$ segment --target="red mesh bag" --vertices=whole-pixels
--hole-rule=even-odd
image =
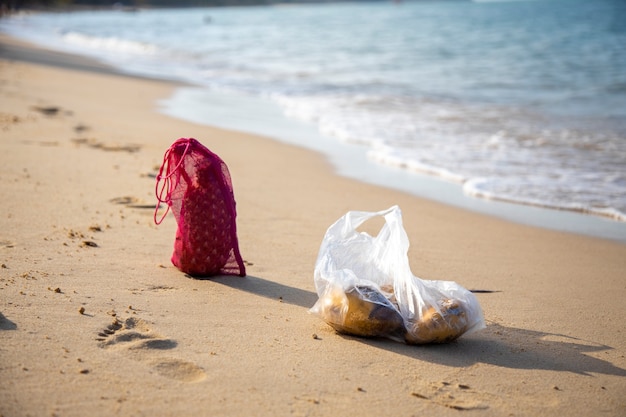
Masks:
[[[219,157],[193,138],[181,138],[174,142],[164,155],[164,160],[157,178],[156,193],[159,203],[156,208],[154,218],[156,224],[160,224],[171,208],[178,225],[171,262],[182,271],[193,276],[233,275],[246,276],[245,267],[239,251],[236,229],[236,208],[230,175],[227,166]],[[160,203],[167,203],[167,210],[159,219],[157,216]]]

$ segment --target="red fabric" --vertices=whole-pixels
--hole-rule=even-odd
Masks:
[[[174,142],[165,154],[163,164],[157,178],[156,192],[159,203],[165,203],[172,210],[178,225],[171,262],[182,271],[194,276],[233,275],[246,276],[245,267],[239,251],[236,229],[236,207],[230,175],[227,166],[219,157],[193,138],[181,138]],[[167,212],[157,220],[158,205],[155,211],[155,223],[160,224]]]

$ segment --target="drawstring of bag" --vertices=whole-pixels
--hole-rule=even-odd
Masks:
[[[161,224],[161,223],[169,212],[171,204],[171,190],[176,186],[172,184],[171,176],[176,173],[182,164],[188,151],[191,141],[186,138],[186,145],[184,150],[177,165],[170,171],[169,158],[172,151],[177,145],[177,142],[169,148],[165,153],[162,165],[156,179],[155,192],[158,202],[155,208],[154,216],[154,220],[157,225]],[[158,213],[161,203],[165,203],[167,206],[165,213],[157,220]],[[164,176],[162,175],[167,166],[167,174]],[[165,198],[162,197],[165,192]]]

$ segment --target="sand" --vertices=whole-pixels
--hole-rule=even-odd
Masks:
[[[383,416],[564,416],[626,416],[626,244],[529,227],[427,201],[410,195],[338,177],[323,156],[264,138],[183,122],[158,113],[158,101],[173,93],[176,84],[119,75],[98,63],[41,50],[2,36],[0,46],[0,183],[0,416],[284,416]],[[387,340],[370,340],[340,335],[307,311],[317,300],[312,275],[321,239],[329,225],[349,210],[381,210],[398,203],[411,244],[409,256],[413,273],[421,278],[454,280],[469,289],[490,291],[477,293],[488,327],[444,346],[410,346]],[[191,279],[170,264],[176,223],[171,215],[158,228],[153,221],[155,175],[167,147],[178,137],[195,137],[223,158],[231,170],[237,203],[240,247],[249,276]]]

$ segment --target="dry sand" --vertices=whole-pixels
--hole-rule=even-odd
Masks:
[[[116,75],[95,64],[34,49],[2,36],[4,58],[0,62],[0,356],[0,416],[287,416],[458,416],[626,416],[626,246],[614,242],[522,226],[335,176],[327,162],[319,155],[267,139],[179,121],[157,113],[157,100],[169,97],[176,85]],[[488,324],[486,329],[447,345],[416,347],[385,340],[368,340],[342,336],[307,311],[316,301],[312,272],[321,240],[328,226],[348,210],[378,210],[399,204],[412,246],[409,253],[413,273],[425,279],[451,279],[470,289],[495,291],[477,294]],[[240,248],[250,275],[199,280],[187,277],[169,263],[176,224],[171,216],[160,226],[153,225],[154,176],[166,148],[178,137],[196,137],[225,160],[232,174],[237,202]]]

